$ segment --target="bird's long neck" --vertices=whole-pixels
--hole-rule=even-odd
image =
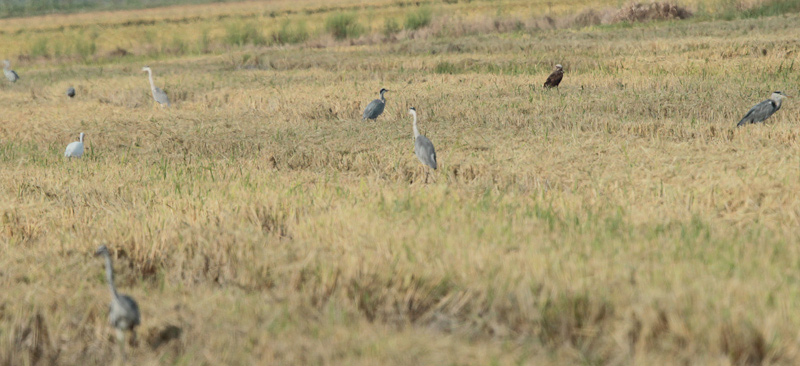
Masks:
[[[776,108],[776,110],[780,108],[782,103],[782,98],[780,97],[773,97],[772,100],[775,104]]]
[[[154,82],[152,74],[152,71],[148,69],[147,71],[148,73],[149,81],[151,86],[151,90],[154,90],[155,88]]]
[[[81,134],[79,138],[80,143],[83,143],[84,141],[84,135]]]
[[[112,297],[116,300],[118,300],[119,296],[116,289],[114,284],[113,273],[112,261],[110,255],[107,253],[104,254],[105,259],[106,271],[107,282],[108,282]]]
[[[416,113],[413,113],[413,126],[414,138],[416,139],[420,134],[418,130],[417,123],[417,117]]]
[[[385,91],[381,91],[380,93],[380,97],[383,102],[385,103],[385,99],[384,95]]]

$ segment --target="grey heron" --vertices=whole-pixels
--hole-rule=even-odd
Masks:
[[[151,67],[146,66],[141,69],[148,73],[149,80],[153,97],[155,101],[159,103],[162,106],[170,106],[170,102],[166,93],[161,89],[155,86],[154,84]]]
[[[557,87],[562,80],[564,74],[562,65],[557,64],[554,71],[549,75],[546,81],[543,85],[543,87],[550,88]]]
[[[770,98],[757,104],[749,110],[747,114],[738,122],[737,127],[753,123],[759,123],[764,121],[781,108],[782,99],[789,97],[781,91],[774,91]]]
[[[133,341],[136,336],[135,329],[140,323],[140,314],[138,306],[135,300],[126,295],[118,293],[113,280],[113,270],[112,261],[108,249],[105,245],[101,245],[94,254],[97,256],[103,256],[105,260],[106,276],[111,294],[111,301],[109,311],[109,321],[116,331],[117,338],[120,344],[120,353],[124,360],[124,331],[131,331]]]
[[[76,95],[74,87],[70,86],[67,90],[65,94],[71,98],[72,98]]]
[[[425,136],[420,134],[417,125],[417,114],[415,108],[411,107],[408,112],[413,116],[414,151],[419,161],[425,165],[435,170],[437,169],[437,163],[435,150],[431,141]],[[428,172],[426,169],[426,182],[427,180]]]
[[[84,142],[83,144],[85,134],[82,132],[79,137],[79,141],[73,142],[67,145],[65,152],[65,157],[70,157],[81,158],[84,150]]]
[[[15,71],[10,69],[10,64],[9,60],[5,60],[3,61],[4,65],[4,73],[7,79],[12,82],[15,82],[21,78],[18,75]]]
[[[376,99],[369,103],[363,112],[363,116],[362,120],[371,119],[375,119],[383,113],[385,106],[386,99],[385,101],[384,93],[389,90],[382,88],[379,93],[380,95],[380,99]]]

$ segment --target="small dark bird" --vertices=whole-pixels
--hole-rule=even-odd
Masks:
[[[546,81],[543,85],[543,87],[550,88],[557,87],[562,80],[564,74],[562,65],[557,64],[554,71],[550,74]]]
[[[764,121],[781,108],[782,99],[789,97],[780,91],[775,91],[770,98],[759,103],[750,109],[746,115],[738,122],[737,127],[753,123],[759,123]]]
[[[66,92],[66,95],[72,98],[75,96],[75,91],[74,87],[69,87]]]

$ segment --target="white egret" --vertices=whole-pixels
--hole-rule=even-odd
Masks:
[[[65,157],[70,157],[81,158],[83,154],[84,148],[84,138],[85,134],[82,132],[80,135],[79,141],[71,142],[66,148],[65,153]]]

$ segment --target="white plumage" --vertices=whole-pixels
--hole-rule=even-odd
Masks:
[[[66,148],[65,153],[65,157],[72,157],[81,158],[83,154],[84,148],[84,142],[83,144],[85,133],[80,133],[79,141],[71,142]]]

